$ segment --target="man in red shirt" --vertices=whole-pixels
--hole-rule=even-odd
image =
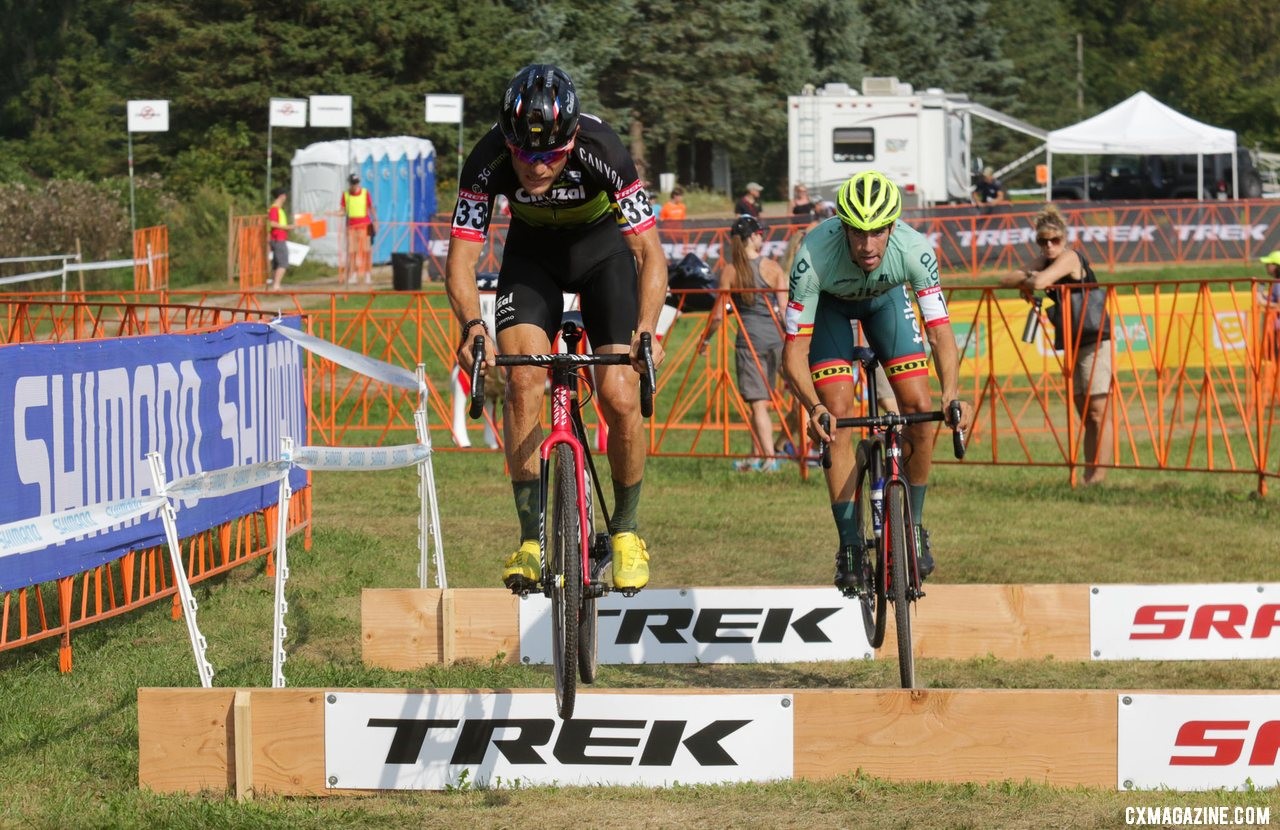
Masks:
[[[273,269],[273,279],[271,290],[276,291],[280,290],[282,280],[288,265],[288,249],[287,245],[288,231],[296,227],[289,223],[289,217],[284,207],[288,194],[284,188],[278,188],[273,191],[273,202],[268,212],[269,240]]]
[[[352,173],[349,178],[349,189],[342,194],[341,207],[346,218],[347,240],[347,281],[353,284],[358,283],[362,273],[366,284],[372,284],[371,241],[376,229],[376,214],[370,192],[361,187],[360,175]]]

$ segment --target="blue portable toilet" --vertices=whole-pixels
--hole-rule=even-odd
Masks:
[[[414,224],[418,219],[418,187],[425,187],[431,195],[431,209],[434,213],[434,148],[430,140],[409,136],[396,136],[383,138],[342,140],[315,143],[296,152],[292,161],[291,213],[311,213],[315,219],[327,219],[327,236],[312,241],[311,258],[336,266],[340,248],[339,239],[345,228],[345,219],[340,210],[341,194],[346,189],[349,172],[355,170],[361,177],[363,186],[369,190],[378,220],[378,230],[372,252],[374,263],[384,264],[390,261],[392,253],[426,250],[415,246]]]
[[[411,251],[419,253],[430,254],[430,223],[434,220],[437,208],[436,199],[435,154],[420,156],[413,161],[411,189],[413,200],[413,212],[414,232]]]

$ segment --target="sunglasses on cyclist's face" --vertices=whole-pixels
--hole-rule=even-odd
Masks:
[[[538,164],[552,165],[566,158],[573,149],[574,143],[572,142],[559,149],[548,151],[529,151],[521,149],[510,144],[507,145],[514,157],[523,163],[531,165]]]
[[[1051,244],[1058,245],[1063,243],[1064,239],[1063,235],[1056,235],[1054,236],[1047,236],[1037,237],[1036,244],[1042,247],[1047,247]]]

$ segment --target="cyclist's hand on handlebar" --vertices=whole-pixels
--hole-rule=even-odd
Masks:
[[[641,352],[640,338],[641,332],[637,331],[633,336],[629,353],[633,367],[637,373],[644,374],[646,369]],[[660,367],[665,357],[665,351],[659,338],[651,333],[650,342],[650,350],[655,371]]]
[[[815,443],[830,443],[832,439],[834,417],[824,405],[817,405],[808,416],[808,433],[811,440]]]
[[[969,402],[962,400],[958,400],[961,411],[961,416],[959,426],[962,431],[967,435],[970,431],[975,418],[975,411]],[[952,423],[951,406],[944,406],[944,412],[947,416],[945,422],[948,427],[955,429],[958,424]]]
[[[478,335],[484,337],[485,366],[481,368],[482,373],[486,372],[488,368],[496,366],[497,347],[495,342],[482,327],[477,325],[471,330],[470,335],[465,342],[460,345],[456,355],[459,367],[464,374],[470,374],[472,366],[472,359],[474,339]]]

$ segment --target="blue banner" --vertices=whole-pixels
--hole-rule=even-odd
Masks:
[[[303,351],[264,323],[241,323],[210,333],[0,346],[0,525],[153,494],[146,454],[159,452],[168,482],[204,471],[235,468],[279,458],[281,436],[307,443]],[[160,515],[154,511],[108,530],[95,529],[73,540],[33,552],[5,555],[0,539],[0,592],[76,574],[118,558],[127,551],[165,543]],[[277,503],[279,486],[272,484],[223,496],[176,501],[178,533],[184,538]],[[294,490],[305,485],[305,471],[294,468],[289,481]],[[297,317],[285,322],[298,329]]]

